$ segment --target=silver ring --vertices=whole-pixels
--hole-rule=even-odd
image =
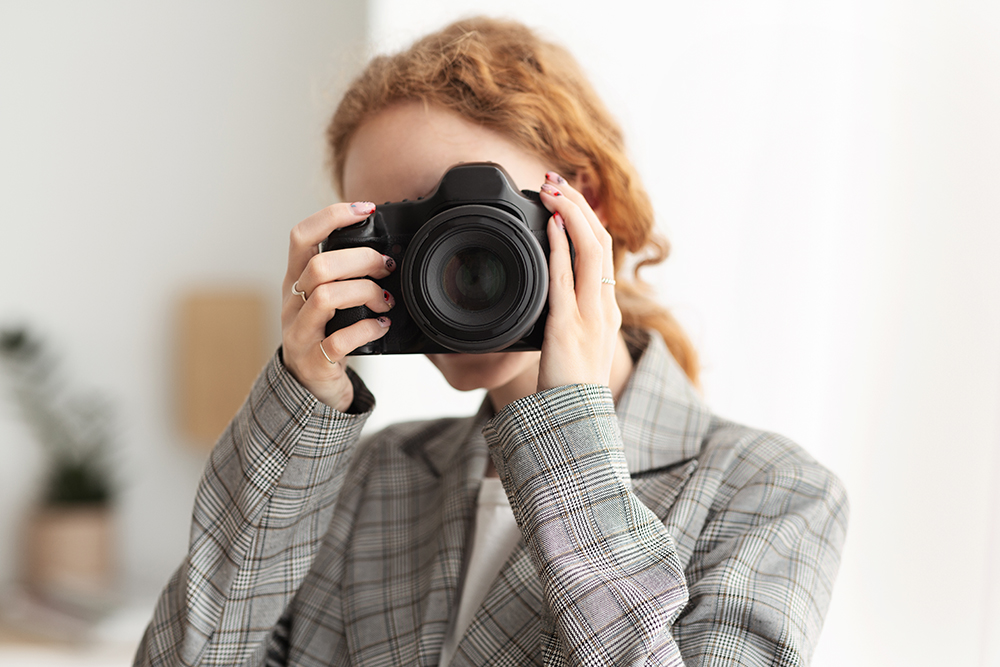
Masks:
[[[602,277],[601,279],[601,283],[611,285],[613,286],[616,285],[616,281],[614,278]]]
[[[330,358],[326,352],[323,343],[322,339],[319,343],[319,346],[323,355],[330,364],[335,365],[338,363]]]
[[[305,303],[307,299],[306,292],[298,289],[298,280],[293,285],[291,290],[293,295],[300,296]]]

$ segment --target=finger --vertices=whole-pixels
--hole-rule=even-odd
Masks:
[[[377,318],[370,318],[362,320],[342,329],[336,331],[324,339],[321,343],[329,359],[323,359],[324,363],[339,361],[351,352],[361,346],[383,337],[388,331],[391,324],[390,318],[386,316],[381,316]]]
[[[302,307],[315,288],[321,284],[355,277],[368,276],[374,278],[383,278],[396,268],[395,260],[367,247],[354,247],[318,254],[311,259],[300,277],[287,291],[282,306],[282,322],[287,325]]]
[[[285,291],[287,292],[293,282],[298,279],[308,262],[318,251],[318,245],[334,230],[360,222],[374,211],[375,205],[370,202],[356,202],[351,204],[341,203],[327,207],[315,213],[299,223],[291,230],[290,236],[288,266],[285,279]]]
[[[600,293],[601,279],[604,268],[604,248],[595,235],[594,230],[579,206],[562,195],[561,191],[547,182],[540,190],[542,201],[553,213],[559,212],[564,221],[567,233],[574,246],[575,256],[575,290],[578,301],[586,300],[589,302],[597,299]]]
[[[564,196],[578,205],[585,214],[591,224],[604,228],[598,217],[591,207],[590,203],[582,193],[577,190],[565,179],[560,175],[553,171],[546,172],[546,180],[560,190]]]
[[[321,284],[345,279],[367,277],[378,279],[389,275],[396,265],[393,259],[369,247],[353,247],[321,253],[311,258],[297,281],[299,290],[304,290],[307,297]]]
[[[612,239],[606,228],[584,195],[567,182],[562,176],[555,172],[549,170],[546,174],[546,179],[556,187],[571,201],[577,204],[582,210],[593,230],[596,238],[600,241],[606,252],[605,260],[603,265],[604,271],[602,277],[613,278],[615,274],[612,249]]]
[[[306,344],[323,338],[326,324],[338,310],[364,305],[374,312],[381,313],[389,311],[395,304],[395,297],[370,280],[348,280],[320,285],[301,308],[289,327],[289,336],[293,341]]]
[[[568,240],[562,215],[556,212],[550,218],[546,229],[550,247],[549,270],[549,300],[550,316],[560,317],[563,313],[577,312],[574,278]]]

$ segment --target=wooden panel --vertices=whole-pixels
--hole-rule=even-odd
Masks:
[[[248,291],[226,292],[191,292],[181,300],[179,318],[178,398],[180,428],[185,435],[199,443],[212,446],[241,405],[268,355],[266,348],[264,299],[259,293]]]

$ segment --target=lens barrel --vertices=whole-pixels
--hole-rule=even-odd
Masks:
[[[406,306],[412,318],[428,338],[449,349],[464,353],[499,351],[523,338],[534,325],[545,306],[548,286],[547,259],[539,242],[520,219],[502,209],[483,205],[464,205],[448,209],[427,221],[414,236],[401,263],[401,285]]]

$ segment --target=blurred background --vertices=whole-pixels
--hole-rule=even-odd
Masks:
[[[1000,4],[965,0],[798,2],[792,0],[610,3],[587,0],[572,3],[370,0],[271,2],[3,2],[0,6],[0,321],[5,362],[0,403],[0,664],[127,665],[162,587],[185,553],[193,494],[226,404],[207,406],[214,396],[240,394],[279,341],[278,310],[289,228],[335,199],[324,164],[323,128],[345,83],[372,54],[395,49],[455,18],[477,12],[516,17],[571,48],[620,121],[674,251],[668,263],[645,274],[688,330],[702,356],[704,395],[717,414],[791,436],[842,478],[850,491],[852,518],[837,587],[814,665],[1000,665],[1000,87]],[[370,424],[475,410],[482,395],[453,393],[422,358],[365,359],[357,365],[380,401]],[[198,370],[227,360],[235,358],[237,387],[210,387]],[[52,468],[61,446],[75,446],[92,466]],[[73,545],[76,566],[58,563],[65,544]]]

